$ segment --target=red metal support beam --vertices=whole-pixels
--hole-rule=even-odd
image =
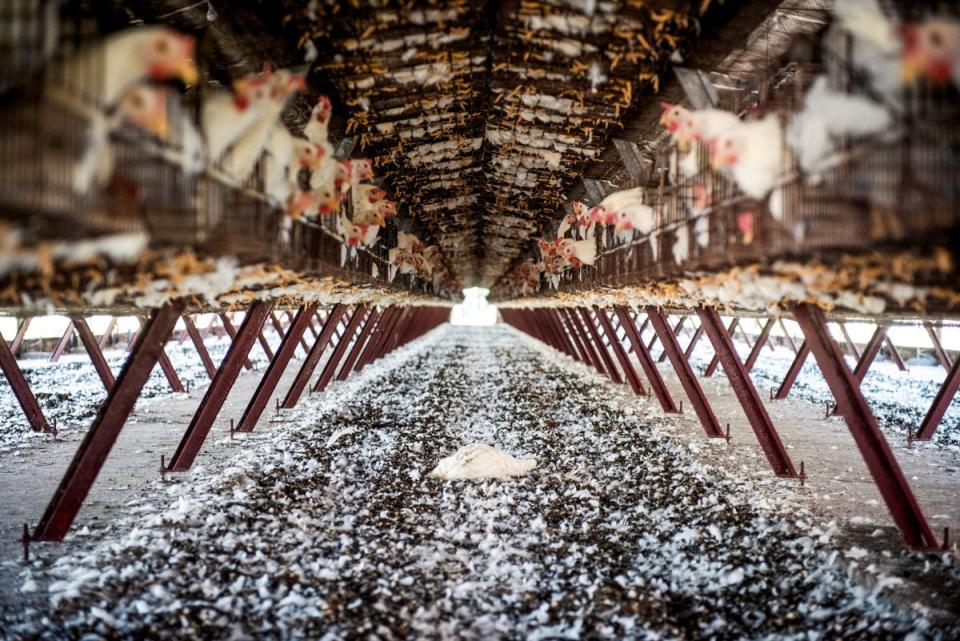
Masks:
[[[382,314],[381,310],[374,308],[369,313],[366,320],[359,330],[357,337],[347,355],[336,378],[340,381],[346,380],[352,371],[356,362],[364,350],[377,325],[379,325]]]
[[[158,357],[158,362],[172,392],[181,393],[186,391],[173,365],[165,351],[162,349]]]
[[[841,351],[832,338],[822,311],[815,307],[806,304],[796,306],[793,311],[814,357],[837,402],[838,412],[844,419],[859,450],[892,516],[908,545],[917,548],[936,548],[938,544],[909,486],[860,389],[859,382],[850,370]]]
[[[33,431],[54,433],[52,429],[47,422],[40,406],[29,386],[13,352],[1,335],[0,337],[0,366]]]
[[[689,364],[684,358],[678,342],[672,333],[666,318],[662,311],[653,306],[647,306],[646,310],[649,318],[664,347],[668,352],[668,356],[676,374],[690,401],[707,435],[714,438],[723,438],[725,435],[702,389]]]
[[[98,346],[101,351],[106,348],[109,343],[116,325],[116,318],[111,316],[107,326],[98,343]]]
[[[703,376],[708,378],[712,376],[715,372],[720,363],[719,355],[715,353],[704,372]],[[727,332],[732,339],[740,321],[739,317],[732,318],[733,319],[728,327]]]
[[[786,398],[795,383],[810,352],[809,344],[805,340],[801,345],[791,365],[775,395],[775,399],[782,400]]]
[[[700,322],[720,359],[725,373],[738,400],[775,474],[780,477],[796,477],[797,473],[752,381],[746,367],[741,361],[732,339],[725,329],[720,316],[714,308],[701,307],[697,309]],[[763,348],[766,337],[762,335],[756,340],[753,352]],[[774,320],[770,319],[765,328],[768,332]]]
[[[605,310],[598,306],[594,306],[593,310],[603,332],[609,339],[610,347],[617,358],[624,373],[627,382],[637,395],[645,395],[646,393],[639,376],[629,358],[629,356],[618,338],[615,330]]]
[[[674,336],[679,337],[684,326],[688,318],[686,315],[681,315],[674,328]],[[664,363],[667,359],[667,353],[665,349],[660,355],[657,361],[659,363]]]
[[[212,381],[216,374],[216,368],[205,346],[203,338],[196,326],[191,316],[184,314],[182,318],[188,333],[208,376]]]
[[[873,334],[861,353],[853,371],[853,375],[859,383],[862,383],[871,366],[883,345],[884,340],[887,335],[887,327],[883,325],[878,324]],[[837,410],[837,406],[835,404],[831,410],[831,414],[836,414]]]
[[[91,360],[97,373],[108,393],[113,386],[115,380],[113,374],[100,349],[98,341],[89,327],[84,318],[78,316],[72,318],[71,322]]]
[[[58,362],[60,358],[67,350],[69,345],[73,338],[74,332],[74,323],[70,320],[61,338],[50,357],[49,362],[54,363]]]
[[[782,318],[778,318],[778,322],[783,334],[785,341],[793,352],[795,354],[797,354],[799,350],[794,340],[788,331],[786,326]]]
[[[571,337],[564,327],[556,309],[549,308],[544,310],[544,316],[546,320],[553,328],[555,333],[559,338],[563,347],[563,351],[579,362],[583,362],[583,358],[576,348]]]
[[[578,336],[580,340],[580,344],[586,356],[589,363],[602,374],[606,374],[605,370],[599,356],[594,349],[590,340],[579,321],[579,317],[575,310],[567,308],[561,308],[561,312],[566,315],[567,320],[571,328]]]
[[[272,307],[272,302],[256,301],[249,308],[227,352],[197,409],[171,460],[167,466],[167,471],[180,472],[188,470],[195,460],[209,432],[238,376],[245,359],[262,328]]]
[[[393,330],[402,314],[402,310],[395,306],[389,306],[383,313],[374,334],[368,342],[366,347],[355,366],[355,371],[359,372],[367,365],[385,354],[384,349],[387,343],[388,338],[392,335]]]
[[[589,366],[595,367],[586,348],[581,339],[579,334],[570,324],[569,318],[566,315],[565,310],[558,308],[555,312],[557,321],[559,322],[564,332],[572,341],[579,356],[578,360]]]
[[[584,325],[604,364],[604,368],[611,379],[618,384],[624,384],[623,378],[608,350],[591,316],[588,308],[580,307],[577,310]]]
[[[931,439],[960,387],[960,358],[957,358],[937,394],[920,427],[915,438],[926,441]]]
[[[319,377],[311,391],[316,392],[324,390],[334,378],[336,371],[348,348],[357,336],[363,323],[366,319],[370,312],[364,303],[357,307],[346,328],[341,338],[334,348]]]
[[[299,371],[281,404],[282,408],[289,409],[294,407],[309,383],[315,369],[337,329],[341,319],[348,309],[345,305],[337,304],[331,310],[325,321],[319,336],[309,351]]]
[[[9,346],[10,351],[14,356],[18,356],[23,341],[31,321],[31,317],[26,317],[20,321],[18,328],[13,340]]]
[[[689,362],[690,359],[696,346],[702,337],[704,333],[703,326],[698,326],[695,331],[687,347],[684,352],[684,358]]]
[[[768,344],[769,337],[774,324],[774,318],[768,318],[761,330],[756,341],[753,346],[743,366],[748,374],[751,371],[755,364],[763,347]]]
[[[934,327],[930,322],[926,321],[923,324],[932,342],[936,358],[945,371],[950,372],[952,365],[951,360],[942,346],[940,339]]]
[[[405,307],[401,313],[396,325],[387,338],[384,346],[382,350],[382,354],[388,354],[399,346],[402,338],[405,334],[409,327],[415,314],[415,308],[411,307]]]
[[[889,356],[894,362],[901,372],[908,370],[897,348],[888,334],[885,340],[886,348]]]
[[[644,343],[642,338],[628,309],[622,306],[618,306],[613,308],[620,325],[624,330],[626,335],[655,395],[660,403],[664,412],[671,413],[679,413],[680,409],[672,397],[658,369]]]
[[[274,353],[265,335],[264,329],[258,335],[258,341],[262,349],[268,360],[268,361],[272,361],[274,357]]]
[[[296,316],[284,335],[278,348],[259,383],[257,388],[245,409],[236,427],[236,431],[248,432],[254,429],[276,388],[296,350],[300,338],[306,330],[317,309],[317,303],[308,303],[297,311]]]
[[[185,306],[185,301],[175,299],[152,313],[139,335],[138,340],[90,428],[86,434],[32,536],[33,540],[58,541],[64,538],[119,435],[156,363],[158,356]]]
[[[234,327],[229,315],[224,313],[219,315],[223,326],[232,341],[235,341],[238,334],[237,330]],[[249,349],[244,355],[242,363],[244,368],[247,370],[253,369],[253,365],[248,356]]]
[[[861,360],[861,353],[856,344],[852,339],[844,323],[840,320],[836,320],[835,323],[839,328],[843,337],[846,346],[851,356],[857,361]]]

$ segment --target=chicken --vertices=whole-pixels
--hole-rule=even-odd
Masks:
[[[614,229],[621,242],[627,242],[632,239],[634,230],[643,235],[651,234],[655,226],[655,210],[651,207],[637,202],[616,212],[614,223]]]
[[[214,91],[205,97],[201,110],[201,126],[206,142],[210,162],[217,162],[230,146],[248,131],[268,108],[270,103],[270,78],[268,74],[262,73],[251,77],[239,80],[234,83],[234,92],[223,90]]]
[[[344,241],[345,245],[349,248],[367,247],[375,244],[379,233],[379,226],[359,224],[354,224],[345,215],[341,214],[337,218],[338,226],[338,230]]]
[[[442,458],[430,473],[430,477],[442,480],[500,479],[522,476],[536,467],[537,463],[536,459],[517,459],[493,446],[481,443],[471,443],[461,448],[449,457]]]
[[[683,142],[694,140],[709,143],[726,132],[737,127],[742,122],[737,115],[727,111],[716,109],[705,109],[688,112],[687,118],[682,121],[677,133],[678,141]]]
[[[108,117],[96,110],[91,110],[91,125],[85,145],[84,155],[73,167],[72,184],[74,191],[80,194],[87,194],[93,186],[103,187],[113,173],[114,165],[114,158],[109,139],[110,134],[125,122],[153,133],[162,140],[168,140],[170,129],[167,106],[170,95],[166,89],[142,84],[128,90],[120,100],[115,112]]]
[[[189,85],[197,85],[198,73],[194,62],[195,44],[194,39],[165,27],[151,26],[123,30],[107,37],[97,45],[83,49],[75,55],[49,69],[46,78],[54,86],[94,106],[104,109],[114,106],[127,91],[140,81],[179,78]]]
[[[688,259],[690,250],[690,238],[689,229],[686,224],[683,224],[675,230],[673,250],[673,257],[676,264],[679,265]]]
[[[691,111],[679,105],[674,105],[662,101],[660,104],[663,110],[660,120],[660,124],[664,125],[671,136],[675,143],[682,125],[688,118]]]
[[[312,110],[309,122],[304,128],[303,133],[307,140],[319,145],[328,144],[328,130],[330,119],[332,112],[332,105],[330,99],[325,96],[320,96],[319,100]]]
[[[291,179],[291,166],[294,161],[294,138],[283,123],[276,123],[268,138],[265,150],[266,154],[264,166],[264,191],[274,204],[286,203],[289,199],[296,184]]]
[[[381,207],[388,204],[385,191],[371,184],[360,184],[354,186],[351,192],[353,211],[353,221],[356,223],[382,225],[385,221],[385,213],[390,210]],[[392,210],[395,214],[395,206]]]
[[[924,23],[904,25],[902,34],[904,43],[902,66],[901,70],[904,82],[912,83],[919,77],[927,79],[932,85],[945,85],[952,82],[955,88],[960,89],[960,21],[949,18],[929,18]]]
[[[268,142],[270,135],[287,105],[289,98],[296,92],[305,89],[305,83],[303,77],[281,69],[271,75],[266,108],[258,116],[248,129],[235,141],[222,163],[224,171],[238,183],[246,180],[252,173]]]
[[[849,62],[855,70],[863,70],[869,82],[869,87],[887,108],[899,110],[901,102],[901,73],[902,41],[898,36],[899,28],[883,12],[877,0],[836,0],[832,10],[836,19],[836,24],[850,36],[852,46],[848,50]]]
[[[596,243],[594,239],[588,239],[576,241],[572,239],[561,239],[560,251],[560,255],[572,268],[577,269],[587,265],[593,265],[596,257]]]
[[[797,157],[801,167],[805,172],[815,174],[824,167],[824,162],[835,150],[834,139],[843,136],[866,136],[878,134],[888,131],[892,123],[892,117],[886,108],[866,98],[833,91],[827,85],[827,77],[821,76],[816,78],[805,98],[803,110],[791,117],[787,130],[787,142]]]
[[[779,117],[775,114],[770,114],[761,120],[740,123],[710,143],[711,164],[714,169],[725,169],[743,192],[748,196],[755,199],[763,199],[775,185],[781,174],[783,159],[783,148],[781,140],[781,127]]]

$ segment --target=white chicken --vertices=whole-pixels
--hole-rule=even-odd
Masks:
[[[804,109],[791,117],[787,130],[787,141],[805,172],[815,174],[823,168],[824,162],[835,150],[835,139],[841,136],[866,136],[886,132],[892,124],[892,117],[886,108],[866,98],[834,91],[828,88],[826,76],[820,76],[814,82],[804,100]]]
[[[264,166],[264,191],[276,206],[287,202],[291,196],[295,183],[290,179],[291,173],[290,168],[294,161],[294,140],[292,135],[283,123],[276,123],[268,138],[265,150],[266,154]]]
[[[103,109],[113,106],[130,89],[141,80],[164,80],[178,77],[191,86],[198,82],[198,73],[194,62],[195,42],[193,38],[165,27],[151,26],[123,30],[107,37],[95,46],[83,49],[65,61],[51,68],[45,76],[51,84],[90,104]]]
[[[201,110],[201,124],[211,162],[217,162],[230,146],[247,132],[270,105],[271,77],[266,73],[261,73],[233,82],[233,91],[223,90],[214,91],[205,97]]]
[[[537,466],[537,459],[517,459],[493,446],[482,443],[472,443],[462,447],[450,456],[440,459],[437,465],[430,473],[430,477],[442,480],[503,479],[525,475]]]
[[[725,170],[747,196],[756,199],[763,199],[776,184],[782,173],[783,159],[783,150],[780,118],[775,114],[770,114],[758,121],[741,122],[710,142],[711,165],[718,170]]]
[[[303,131],[303,135],[312,142],[319,145],[328,143],[328,130],[330,119],[332,112],[332,105],[330,99],[326,96],[320,96],[316,105],[314,105],[309,121]]]
[[[252,173],[267,144],[273,130],[288,103],[289,98],[296,92],[305,89],[303,77],[281,69],[272,74],[270,81],[269,94],[266,107],[244,133],[234,143],[222,162],[223,169],[231,178],[238,182],[244,182]]]
[[[918,77],[926,78],[932,85],[945,85],[952,82],[955,88],[960,89],[960,22],[955,19],[934,17],[919,24],[905,25],[903,29],[904,50],[901,71],[904,82],[911,83]]]

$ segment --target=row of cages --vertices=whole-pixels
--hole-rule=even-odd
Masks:
[[[598,227],[596,264],[560,273],[558,288],[573,291],[603,285],[622,285],[786,257],[835,252],[857,253],[887,247],[949,245],[960,226],[960,88],[951,85],[935,87],[921,82],[899,88],[895,94],[879,95],[869,73],[858,65],[866,54],[857,50],[856,42],[837,27],[822,34],[820,59],[803,65],[791,64],[788,82],[780,74],[774,87],[768,75],[757,81],[765,84],[764,101],[746,117],[751,120],[775,112],[781,124],[779,180],[767,196],[759,200],[745,195],[728,173],[712,170],[707,146],[694,142],[695,168],[672,141],[655,151],[653,183],[636,181],[620,188],[642,187],[655,213],[655,230],[647,236],[618,237],[612,227]],[[831,90],[869,99],[890,110],[891,127],[870,137],[841,136],[833,141],[833,154],[814,172],[804,171],[788,145],[787,132],[791,119],[804,108],[804,96],[814,78],[822,75]],[[735,113],[741,110],[743,94],[720,105]],[[541,278],[540,291],[550,290],[547,276]]]
[[[357,276],[386,277],[388,248],[397,241],[393,221],[382,229],[376,245],[346,252],[334,216],[293,219],[286,214],[286,204],[267,197],[265,164],[262,155],[248,177],[238,182],[218,163],[206,162],[198,128],[205,94],[229,83],[220,69],[207,68],[202,45],[197,50],[200,83],[193,87],[163,83],[168,131],[162,136],[118,119],[114,108],[98,103],[110,85],[103,48],[97,46],[107,36],[130,26],[109,9],[123,4],[81,1],[30,0],[0,7],[0,217],[21,231],[24,246],[48,240],[78,240],[125,232],[146,232],[153,248],[193,249],[201,253],[236,255],[242,262],[279,261],[292,268],[316,272],[343,271]],[[396,285],[419,291],[432,291],[432,285],[417,276],[398,277]],[[342,205],[349,216],[352,201],[348,198]],[[306,188],[305,176],[300,175],[300,186]]]

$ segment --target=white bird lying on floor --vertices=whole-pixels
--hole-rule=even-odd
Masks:
[[[441,459],[430,474],[431,477],[443,480],[456,480],[486,478],[500,479],[524,475],[538,465],[536,459],[517,459],[493,446],[481,443],[471,443],[461,448],[451,456]]]

